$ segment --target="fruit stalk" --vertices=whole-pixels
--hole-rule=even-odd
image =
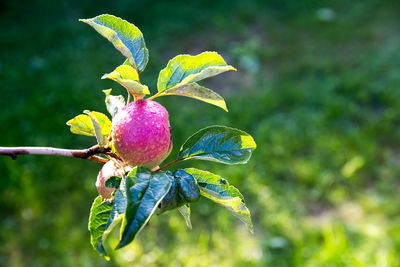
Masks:
[[[172,161],[168,163],[167,163],[164,165],[160,167],[157,167],[151,171],[154,173],[157,172],[165,168],[170,166],[171,165],[176,163],[180,161],[177,159]]]

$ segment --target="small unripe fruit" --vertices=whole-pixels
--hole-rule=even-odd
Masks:
[[[115,189],[113,188],[108,188],[105,186],[105,182],[111,177],[116,176],[122,177],[124,174],[124,170],[122,167],[118,166],[112,161],[111,160],[104,164],[97,177],[96,184],[97,189],[99,193],[99,195],[106,199],[111,198],[112,194],[113,193]]]
[[[151,169],[160,164],[171,152],[172,146],[169,117],[167,110],[160,104],[154,101],[148,100],[138,100],[127,105],[114,117],[112,124],[112,138],[115,149],[118,154],[128,165],[135,166],[143,166]]]

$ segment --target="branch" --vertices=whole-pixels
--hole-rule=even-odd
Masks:
[[[95,155],[100,154],[104,154],[115,158],[121,160],[118,156],[111,152],[109,148],[100,147],[97,145],[90,148],[81,150],[75,149],[64,149],[49,147],[0,147],[0,155],[4,155],[9,156],[13,159],[17,159],[17,155],[37,154],[40,155],[52,155],[72,157],[90,160],[95,162],[105,164],[108,160]]]

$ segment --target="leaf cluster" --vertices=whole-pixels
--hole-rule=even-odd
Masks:
[[[179,169],[173,172],[162,170],[175,162],[193,159],[211,161],[226,164],[246,164],[256,146],[252,137],[244,131],[223,126],[211,126],[200,130],[187,139],[178,152],[177,159],[153,171],[139,166],[130,166],[129,170],[121,177],[112,177],[106,181],[105,187],[116,188],[111,199],[104,199],[99,195],[93,202],[89,219],[89,228],[91,235],[91,244],[103,257],[108,258],[104,243],[109,233],[118,226],[119,230],[119,242],[115,249],[121,248],[132,242],[157,210],[157,215],[176,208],[182,215],[188,227],[192,227],[190,219],[190,203],[197,201],[203,196],[224,207],[246,224],[249,230],[253,231],[250,213],[240,192],[224,178],[210,172],[193,168]],[[120,18],[107,14],[88,19],[81,19],[109,41],[126,57],[125,61],[111,72],[103,75],[102,79],[110,79],[125,87],[129,95],[126,101],[123,96],[111,96],[111,89],[103,91],[108,112],[113,117],[126,105],[130,102],[130,95],[136,100],[144,98],[151,93],[148,87],[141,83],[139,75],[145,68],[150,57],[142,33],[136,26]],[[193,98],[219,107],[228,112],[224,99],[217,93],[198,84],[203,79],[236,69],[226,63],[217,52],[204,52],[196,56],[186,55],[179,55],[170,60],[165,68],[160,71],[157,84],[157,93],[146,99],[152,100],[160,96],[177,95]],[[111,131],[113,122],[104,114],[88,110],[68,121],[72,133],[96,137],[99,147],[112,148]],[[106,155],[111,161],[116,159]]]
[[[120,228],[120,240],[116,249],[123,247],[133,241],[136,234],[140,232],[157,209],[159,215],[169,210],[176,209],[182,214],[189,228],[191,228],[190,215],[190,203],[197,201],[202,197],[209,199],[225,208],[247,225],[249,231],[253,233],[253,226],[251,220],[250,212],[246,206],[244,196],[224,178],[210,172],[193,168],[179,169],[174,172],[158,170],[153,172],[143,167],[136,167],[121,178],[113,177],[107,180],[106,186],[116,188],[112,202],[99,196],[95,200],[92,206],[89,221],[89,229],[91,233],[91,242],[94,248],[103,256],[108,257],[103,245],[103,240],[117,224]],[[201,130],[188,138],[179,151],[177,161],[193,159],[207,160],[227,164],[245,164],[256,147],[254,140],[245,132],[222,126],[212,126]]]

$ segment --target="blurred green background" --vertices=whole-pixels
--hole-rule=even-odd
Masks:
[[[323,266],[400,266],[400,131],[398,127],[400,120],[400,2],[376,0],[352,1],[285,1],[281,0],[261,1],[212,0],[202,1],[55,1],[0,1],[0,126],[0,146],[53,146],[69,148],[86,148],[96,143],[93,138],[70,134],[65,122],[86,109],[106,112],[102,90],[113,86],[115,94],[125,94],[124,89],[112,81],[100,80],[101,76],[123,62],[123,57],[102,37],[77,19],[108,13],[122,17],[140,27],[150,52],[150,61],[141,79],[154,93],[158,73],[174,55],[183,53],[196,54],[208,50],[216,50],[239,70],[212,78],[203,83],[225,97],[230,112],[226,113],[219,108],[194,100],[176,96],[159,98],[170,114],[175,146],[171,158],[185,139],[200,128],[217,123],[242,129],[254,136],[258,147],[249,163],[243,166],[227,166],[209,162],[188,162],[173,167],[195,166],[220,174],[241,190],[252,213],[256,234],[250,235],[243,224],[224,209],[204,199],[192,205],[193,230],[188,230],[177,211],[171,211],[162,216],[155,216],[131,246],[121,250],[107,263],[90,247],[87,223],[90,206],[97,193],[94,184],[100,165],[84,160],[45,156],[21,156],[15,161],[7,157],[0,157],[0,266]]]

